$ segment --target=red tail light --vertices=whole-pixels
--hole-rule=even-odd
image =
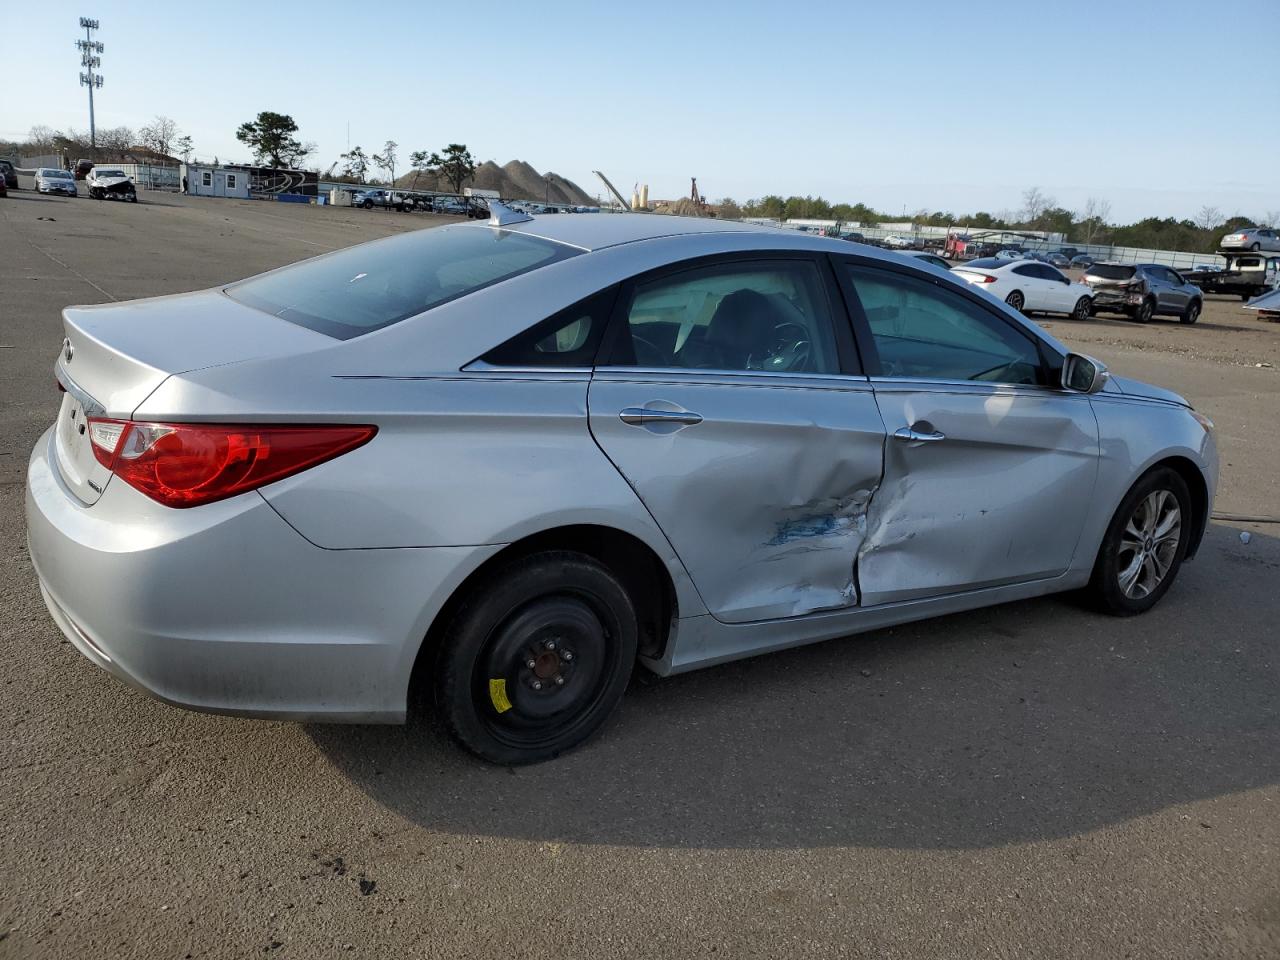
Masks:
[[[350,451],[369,441],[378,430],[372,425],[333,425],[181,424],[134,422],[91,417],[88,421],[92,449],[97,460],[130,485],[155,500],[169,507],[190,507],[234,496],[302,471]]]
[[[986,275],[980,276],[980,282],[984,284],[993,283],[998,279],[994,276]]]

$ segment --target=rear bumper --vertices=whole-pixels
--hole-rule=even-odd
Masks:
[[[405,718],[409,678],[417,651],[434,615],[465,576],[498,550],[499,546],[364,550],[324,550],[303,539],[256,492],[185,511],[162,507],[115,478],[92,507],[86,507],[63,485],[53,458],[50,430],[38,441],[27,470],[26,509],[29,549],[49,611],[62,632],[90,661],[161,700],[194,710],[269,718],[362,722],[401,722]]]
[[[1127,311],[1134,309],[1142,303],[1145,295],[1141,292],[1129,293],[1120,291],[1095,289],[1092,293],[1093,305],[1098,309],[1105,309]]]

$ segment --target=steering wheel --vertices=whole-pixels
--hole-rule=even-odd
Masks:
[[[757,361],[749,360],[748,368],[774,372],[796,372],[808,369],[813,352],[808,329],[802,324],[788,321],[776,325],[769,355]]]

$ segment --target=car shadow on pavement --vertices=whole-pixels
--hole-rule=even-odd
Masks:
[[[776,654],[648,684],[634,683],[613,723],[588,746],[552,762],[511,770],[488,766],[462,753],[426,718],[402,728],[311,725],[307,732],[331,761],[375,800],[418,825],[440,831],[538,840],[665,847],[762,848],[862,845],[902,848],[975,848],[1074,835],[1204,798],[1270,785],[1280,779],[1280,729],[1275,586],[1280,565],[1280,539],[1255,531],[1246,545],[1236,529],[1214,523],[1198,556],[1157,609],[1140,618],[1116,619],[1085,610],[1073,597],[1051,597],[962,614]]]

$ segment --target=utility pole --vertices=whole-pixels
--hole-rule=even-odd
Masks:
[[[94,89],[103,86],[103,78],[95,71],[101,64],[100,54],[104,51],[104,44],[93,39],[93,32],[99,29],[99,20],[80,16],[79,23],[87,35],[84,40],[76,40],[76,46],[82,52],[81,65],[84,69],[80,74],[80,84],[89,88],[89,117],[91,144],[96,156],[96,130],[94,114]]]

